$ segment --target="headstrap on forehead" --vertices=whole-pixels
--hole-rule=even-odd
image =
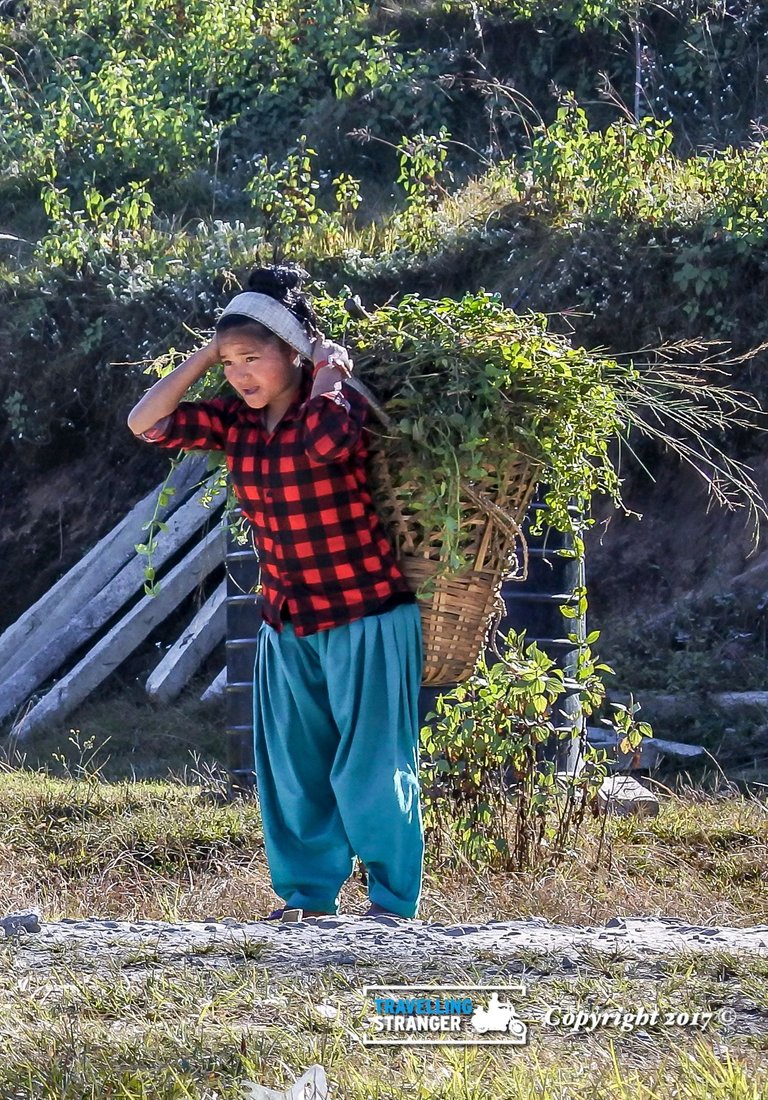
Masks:
[[[225,307],[219,319],[231,314],[244,315],[263,324],[306,358],[312,358],[312,343],[298,318],[284,306],[268,295],[249,291],[237,295]]]

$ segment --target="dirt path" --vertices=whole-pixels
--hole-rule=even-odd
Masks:
[[[13,965],[23,970],[49,966],[64,954],[98,968],[100,963],[126,962],[148,956],[165,965],[194,960],[199,965],[222,963],[238,954],[257,959],[273,973],[322,970],[327,967],[391,970],[394,963],[413,980],[451,978],[485,962],[495,971],[519,958],[522,953],[539,953],[558,957],[563,970],[572,969],[584,953],[605,952],[612,956],[647,961],[684,952],[727,952],[768,956],[768,925],[743,928],[693,926],[676,917],[614,917],[601,927],[571,927],[552,924],[541,918],[453,926],[385,917],[375,919],[345,916],[310,919],[294,924],[275,922],[240,922],[230,918],[191,922],[84,920],[65,919],[57,922],[39,922],[34,914],[12,914],[0,920],[0,925],[15,948]]]

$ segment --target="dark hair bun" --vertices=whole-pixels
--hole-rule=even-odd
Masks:
[[[310,336],[316,335],[318,320],[310,302],[300,289],[303,282],[309,277],[307,272],[298,265],[276,265],[269,267],[255,269],[250,274],[247,285],[250,291],[264,294],[276,300],[292,312],[302,324]]]
[[[283,302],[291,291],[298,290],[308,275],[300,266],[274,266],[267,268],[260,268],[252,271],[248,280],[248,289],[253,292],[262,293]]]

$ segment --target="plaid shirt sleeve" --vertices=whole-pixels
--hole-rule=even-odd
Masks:
[[[226,397],[216,397],[206,400],[180,402],[175,411],[159,421],[144,432],[137,434],[137,438],[170,449],[224,451],[227,432],[233,420],[233,400]]]
[[[346,387],[336,400],[329,394],[322,393],[309,398],[305,403],[303,444],[307,454],[316,461],[327,463],[345,461],[360,447],[362,440],[362,431],[368,416],[368,403],[362,394],[352,387]]]

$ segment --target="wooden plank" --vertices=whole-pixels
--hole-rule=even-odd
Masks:
[[[227,677],[227,668],[225,666],[206,689],[200,697],[201,702],[214,701],[224,699],[226,695]]]
[[[660,754],[684,758],[693,758],[704,755],[707,751],[705,747],[697,744],[686,743],[653,737],[653,743]]]
[[[60,667],[86,642],[142,590],[145,559],[134,552],[133,558],[85,606],[75,611],[68,622],[47,630],[45,638],[21,667],[0,682],[0,720],[10,714]],[[155,566],[159,568],[216,513],[199,503],[208,490],[205,485],[198,493],[188,499],[167,521],[169,529],[160,535],[154,557]],[[165,582],[160,578],[161,587]]]
[[[145,535],[141,528],[152,517],[161,485],[146,496],[70,570],[0,636],[0,665],[5,679],[21,667],[49,637],[52,630],[64,625],[135,555],[135,544],[144,541]],[[187,455],[175,470],[169,484],[177,489],[167,507],[159,511],[159,518],[165,519],[175,511],[205,474],[207,461],[204,455]]]
[[[704,755],[707,751],[703,746],[655,737],[645,738],[641,741],[639,759],[631,770],[655,767],[660,755],[691,759]],[[618,751],[619,736],[612,731],[595,727],[587,727],[587,737],[590,744],[597,749],[606,749],[611,768],[630,767],[635,757],[635,752],[623,753]]]
[[[764,711],[768,710],[768,691],[741,691],[739,692],[728,692],[714,693],[710,697],[717,707],[725,710],[744,709],[748,710],[753,709]]]
[[[164,579],[163,586],[156,597],[144,596],[90,651],[79,663],[50,689],[12,728],[11,735],[24,743],[37,728],[62,720],[114,671],[152,631],[210,571],[223,562],[225,546],[223,531],[218,527],[206,536]]]
[[[219,586],[194,617],[189,626],[162,659],[147,679],[146,688],[148,695],[155,700],[167,703],[176,698],[205,659],[225,636],[226,628],[226,579]]]

